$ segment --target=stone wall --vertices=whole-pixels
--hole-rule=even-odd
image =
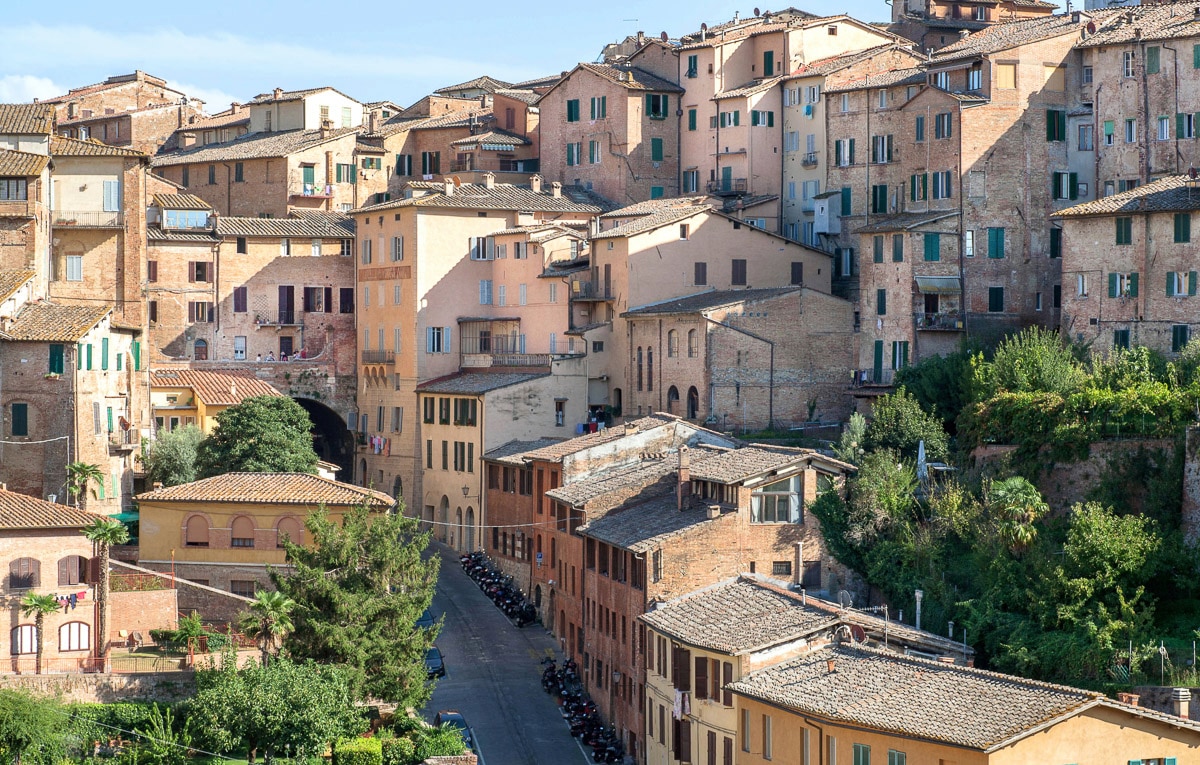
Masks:
[[[66,703],[105,703],[138,700],[165,702],[183,701],[195,694],[194,674],[188,672],[113,675],[97,674],[27,675],[5,675],[0,681],[0,687],[23,690],[38,696],[56,697]]]

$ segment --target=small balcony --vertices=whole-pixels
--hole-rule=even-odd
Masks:
[[[887,368],[870,368],[866,369],[855,370],[852,380],[852,387],[856,388],[889,387],[893,384],[895,374],[895,370]]]
[[[461,367],[466,368],[516,367],[549,367],[551,362],[551,354],[501,353],[463,353],[461,357]]]
[[[139,444],[138,434],[133,429],[125,430],[121,429],[109,433],[109,454],[121,454],[130,452],[138,448]]]
[[[362,364],[395,364],[395,352],[388,350],[361,350]]]
[[[471,172],[477,169],[472,158],[450,162],[450,172],[452,173]]]
[[[611,289],[611,284],[581,280],[571,281],[571,300],[578,301],[605,301],[614,299]]]
[[[36,217],[35,212],[35,203],[25,200],[0,200],[0,218],[31,218]]]
[[[307,183],[300,183],[291,188],[289,194],[290,198],[307,198],[328,199],[334,197],[334,186],[331,184]]]
[[[106,211],[71,211],[57,210],[52,212],[52,225],[56,228],[89,228],[96,229],[123,228],[123,216],[122,212]]]
[[[917,330],[959,332],[964,331],[964,322],[962,314],[956,311],[952,312],[926,313],[922,312],[914,314],[915,322]]]
[[[749,188],[748,183],[748,179],[742,178],[732,179],[712,180],[707,182],[707,190],[709,194],[720,196],[729,196],[748,193]]]
[[[809,167],[815,167],[818,163],[817,155],[816,152],[808,152],[803,155],[801,162],[802,166]]]
[[[275,312],[257,313],[255,317],[255,323],[259,326],[292,326],[303,325],[303,321],[302,312],[291,310],[282,310]]]

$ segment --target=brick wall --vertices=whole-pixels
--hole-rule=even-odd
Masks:
[[[66,703],[108,703],[138,700],[172,703],[185,700],[195,695],[195,684],[194,675],[188,671],[167,673],[147,673],[110,675],[100,674],[23,675],[5,677],[4,683],[7,688],[18,688],[37,696],[54,697]]]
[[[124,640],[119,633],[123,631],[128,635],[136,631],[141,633],[148,641],[150,629],[174,629],[177,625],[178,610],[177,589],[160,589],[162,590],[127,592],[111,592],[109,603],[109,639],[115,645],[119,645]],[[164,583],[164,587],[169,587],[169,583]]]

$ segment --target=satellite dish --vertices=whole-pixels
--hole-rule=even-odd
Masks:
[[[754,15],[758,18],[761,14],[760,9],[756,6],[754,9]]]
[[[661,32],[660,39],[664,42],[668,42],[669,40],[669,36],[668,34],[665,30]]]
[[[866,639],[866,632],[860,625],[851,625],[850,629],[852,638],[856,643],[863,643]]]
[[[852,606],[853,600],[851,593],[845,590],[839,590],[838,597],[839,604],[844,608],[848,608]]]
[[[456,175],[452,177],[453,184],[457,188],[461,186],[461,182],[460,178]]]
[[[1096,30],[1096,26],[1094,22],[1090,21],[1089,22],[1086,27],[1086,29],[1089,35],[1095,34]]]
[[[703,31],[707,31],[708,29],[707,23],[702,23],[701,26],[701,30]]]

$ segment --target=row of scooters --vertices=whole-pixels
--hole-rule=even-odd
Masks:
[[[536,608],[528,600],[520,588],[514,585],[512,577],[501,573],[493,564],[483,551],[478,550],[459,557],[464,570],[493,602],[500,609],[520,628],[533,623],[537,620]]]
[[[600,717],[595,704],[581,686],[576,662],[568,657],[561,669],[553,658],[546,658],[542,660],[543,667],[542,680],[543,689],[559,699],[561,713],[569,726],[571,735],[579,739],[592,750],[592,759],[598,763],[620,763],[624,761],[624,751],[623,744],[613,728],[606,727]]]

